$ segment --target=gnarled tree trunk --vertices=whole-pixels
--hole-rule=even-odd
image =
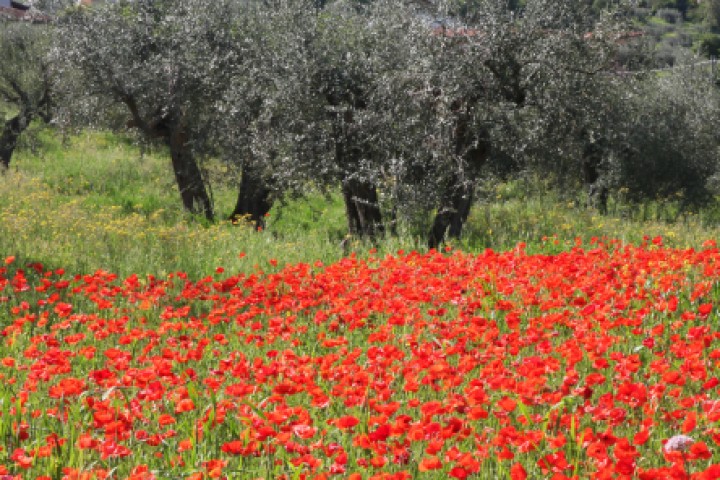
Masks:
[[[352,140],[346,137],[336,142],[336,163],[345,167],[346,172],[342,181],[342,190],[348,224],[349,235],[362,237],[373,238],[384,233],[384,229],[376,185],[369,181],[357,178],[349,167],[357,166],[361,151],[354,147],[346,148],[346,144]]]
[[[602,214],[607,214],[607,205],[609,194],[608,187],[603,181],[600,171],[600,166],[602,159],[603,152],[601,146],[593,143],[588,143],[584,150],[582,160],[583,180],[587,189],[588,199],[588,206],[596,208]]]
[[[353,136],[348,134],[344,127],[353,123],[352,112],[346,112],[343,118],[344,126],[336,122],[335,131],[335,162],[344,172],[341,184],[348,225],[348,233],[353,236],[366,237],[372,239],[384,233],[384,228],[376,185],[372,182],[361,178],[357,178],[355,170],[359,165],[362,152],[353,142]]]
[[[3,170],[7,170],[10,166],[10,162],[18,142],[18,140],[23,131],[29,126],[30,120],[24,111],[5,122],[0,138],[0,164]]]
[[[464,225],[467,220],[474,198],[474,192],[480,169],[487,159],[489,154],[489,144],[484,140],[479,141],[470,129],[467,118],[461,116],[457,121],[454,136],[454,151],[456,156],[461,159],[461,169],[454,172],[450,177],[441,196],[439,206],[428,237],[428,248],[437,248],[444,241],[446,233],[453,238],[459,239]]]
[[[212,203],[205,186],[201,171],[187,143],[186,136],[180,127],[170,130],[166,138],[171,155],[173,169],[183,204],[184,208],[192,213],[203,214],[209,220],[214,220],[214,215]]]
[[[350,178],[346,178],[342,183],[342,190],[348,224],[349,233],[356,236],[373,238],[384,233],[384,227],[382,221],[382,216],[378,199],[377,188],[373,183]]]
[[[437,248],[445,239],[446,232],[453,238],[459,239],[461,235],[463,226],[467,220],[473,200],[475,184],[474,180],[459,181],[456,175],[451,179],[450,183],[443,193],[441,204],[435,216],[432,227],[429,234],[428,243],[429,248]]]
[[[265,216],[269,212],[272,205],[270,198],[270,191],[262,177],[251,164],[246,163],[243,168],[237,202],[230,218],[233,222],[245,218],[249,219],[254,225],[259,230],[265,227]]]
[[[156,138],[161,140],[169,147],[173,170],[184,208],[188,211],[195,214],[202,214],[209,220],[214,220],[213,204],[206,188],[202,173],[188,142],[188,136],[182,111],[177,109],[170,112],[159,111],[148,118],[143,116],[134,96],[118,89],[114,92],[117,96],[127,107],[131,116],[127,124],[127,128],[136,128],[149,138]]]

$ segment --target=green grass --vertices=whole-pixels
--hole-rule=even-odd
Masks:
[[[125,137],[103,132],[89,132],[64,140],[45,131],[38,146],[18,152],[10,171],[0,178],[0,255],[14,255],[21,259],[88,273],[102,268],[125,276],[134,273],[164,274],[183,270],[196,279],[206,275],[219,266],[243,272],[267,265],[271,258],[286,263],[338,260],[343,254],[340,244],[347,230],[340,196],[309,193],[306,197],[276,204],[270,214],[266,231],[258,233],[246,226],[234,226],[223,220],[211,225],[187,215],[182,209],[166,153],[160,150],[143,150]],[[639,244],[645,236],[663,236],[668,244],[678,246],[699,246],[705,239],[718,237],[717,206],[698,213],[680,215],[672,203],[657,202],[635,207],[611,201],[611,215],[604,216],[581,206],[582,202],[570,200],[526,182],[500,183],[473,208],[464,236],[457,246],[476,252],[488,248],[502,250],[514,247],[518,242],[526,242],[529,252],[568,248],[578,236],[584,240],[605,236]],[[424,232],[403,228],[401,237],[388,237],[375,244],[351,242],[351,249],[361,254],[375,247],[382,253],[425,248]],[[212,186],[219,219],[226,218],[234,206],[237,181],[220,164],[209,164],[211,178],[223,179]]]
[[[656,25],[665,26],[671,25],[669,22],[662,18],[657,16],[652,16],[647,19],[647,23],[652,25]]]
[[[128,275],[134,272],[162,274],[182,270],[199,277],[221,265],[236,269],[249,270],[279,256],[285,262],[297,262],[314,258],[337,259],[341,253],[339,243],[343,236],[343,209],[336,199],[328,202],[321,196],[293,202],[271,213],[269,222],[273,229],[258,234],[246,226],[234,226],[224,220],[208,226],[203,221],[189,216],[182,209],[167,155],[162,151],[144,151],[128,139],[104,132],[89,132],[64,140],[44,131],[38,147],[18,152],[8,173],[0,178],[0,195],[4,200],[0,216],[0,253],[86,272],[100,268]],[[212,186],[219,219],[226,218],[232,210],[237,193],[234,187],[237,183],[220,165],[210,164],[210,176],[227,179]],[[248,259],[237,258],[244,252]],[[278,229],[273,223],[277,215]]]
[[[181,478],[199,470],[203,460],[215,458],[225,441],[247,440],[246,420],[256,416],[264,421],[273,384],[257,390],[209,434],[198,442],[198,421],[210,405],[214,416],[220,400],[229,400],[223,390],[204,398],[205,383],[228,358],[267,359],[299,375],[296,360],[329,355],[329,368],[342,372],[357,360],[358,373],[386,361],[381,345],[423,354],[423,365],[459,366],[458,339],[471,334],[480,349],[506,338],[517,339],[532,325],[537,340],[519,345],[517,352],[497,344],[505,368],[537,355],[540,337],[564,347],[580,338],[594,338],[609,317],[629,320],[648,315],[645,331],[612,323],[614,340],[597,340],[597,351],[632,356],[640,339],[650,335],[669,347],[639,354],[645,364],[662,351],[673,361],[670,335],[685,339],[693,323],[677,321],[682,312],[694,312],[700,302],[690,296],[711,286],[705,274],[651,244],[636,264],[623,248],[605,268],[620,268],[616,276],[626,282],[623,292],[607,284],[608,273],[581,252],[558,271],[559,262],[522,264],[528,258],[521,249],[500,258],[489,274],[484,263],[470,270],[465,255],[388,257],[384,253],[424,248],[423,229],[369,244],[356,242],[350,245],[361,256],[376,247],[380,252],[366,269],[352,260],[331,267],[331,276],[317,268],[293,267],[277,275],[279,264],[333,262],[344,255],[339,245],[346,229],[341,197],[314,193],[275,206],[262,233],[224,221],[209,225],[182,212],[167,157],[162,151],[143,152],[127,139],[104,133],[87,133],[64,142],[47,135],[38,149],[21,151],[9,173],[0,176],[0,257],[17,256],[10,269],[38,260],[47,270],[26,268],[31,284],[5,297],[7,315],[0,322],[12,335],[5,336],[5,358],[18,365],[0,385],[0,437],[6,442],[0,458],[7,459],[21,443],[18,426],[23,420],[18,391],[42,361],[32,354],[42,341],[50,359],[50,340],[66,342],[72,354],[70,374],[79,379],[116,368],[107,352],[125,351],[133,357],[132,371],[154,368],[145,355],[170,355],[177,348],[177,362],[205,337],[212,346],[199,357],[176,364],[177,373],[193,371],[156,403],[146,403],[132,428],[156,430],[162,412],[177,412],[173,436],[157,445],[130,439],[134,452],[128,460],[101,457],[74,447],[94,422],[92,403],[107,401],[118,412],[137,402],[140,389],[133,384],[108,387],[92,381],[80,400],[52,398],[49,390],[59,379],[51,376],[27,397],[26,408],[47,413],[26,419],[33,437],[22,445],[38,449],[49,431],[68,440],[50,456],[36,459],[32,472],[60,479],[62,466],[110,471],[124,479],[137,464],[144,464],[160,478]],[[717,207],[690,214],[678,210],[678,200],[633,206],[614,198],[607,217],[583,207],[582,199],[567,198],[546,188],[541,181],[518,180],[485,187],[458,246],[467,251],[505,250],[525,241],[528,253],[567,251],[580,240],[606,236],[638,244],[646,237],[664,236],[666,245],[699,247],[704,240],[718,236]],[[590,416],[575,424],[579,396],[567,396],[543,406],[518,403],[514,424],[541,428],[543,435],[568,434],[567,459],[582,476],[588,466],[585,446],[574,442],[578,431],[597,426]],[[437,392],[420,374],[396,365],[397,378],[372,384],[393,386],[403,414],[418,415],[413,402],[443,401],[447,392]],[[281,451],[257,457],[229,457],[230,478],[295,476],[294,455]],[[680,425],[665,414],[678,408],[669,394],[647,411],[656,421],[639,467],[662,465],[660,440],[675,435]],[[327,409],[312,410],[306,393],[290,397],[289,406],[311,410],[310,419],[319,426],[350,413],[362,420],[356,433],[369,433],[369,409],[333,397]],[[236,183],[220,165],[211,164],[216,201],[221,219],[232,209]],[[266,269],[274,274],[243,277],[249,295],[215,295],[219,283],[238,273]],[[351,466],[369,454],[354,446],[351,433],[328,427],[328,440],[344,446]],[[520,453],[515,460],[530,469],[530,478],[544,477],[536,459],[555,450],[544,443],[536,451]],[[477,478],[508,478],[509,464],[490,457]],[[408,470],[416,478],[428,444],[421,438],[410,448]],[[613,434],[633,438],[643,417],[635,408]],[[539,298],[553,311],[557,298],[565,298],[563,312],[574,312],[563,322],[547,322]],[[515,334],[500,299],[512,300],[525,325]],[[382,327],[388,315],[409,303],[405,313],[417,323]],[[181,387],[194,404],[193,413],[176,411]],[[548,388],[558,390],[567,378],[563,368],[548,376]],[[651,310],[678,293],[681,311]],[[482,446],[471,436],[452,445],[470,453]],[[170,281],[180,270],[199,282],[192,288]],[[588,355],[575,364],[581,378],[595,368]],[[473,422],[491,432],[500,428],[499,416]],[[515,392],[492,389],[492,406]],[[482,375],[477,367],[455,386],[460,396],[464,382]],[[614,384],[595,388],[594,398],[616,391]],[[78,276],[100,270],[118,273],[121,278],[107,282],[108,274]],[[590,307],[619,309],[614,313],[584,311],[586,296]],[[448,467],[424,475],[428,478],[448,478]],[[702,381],[693,379],[686,393],[698,395]],[[150,289],[150,273],[168,285]],[[321,392],[333,392],[334,383],[323,377]],[[657,372],[640,374],[644,382],[658,382]],[[669,324],[666,336],[652,333],[658,324]],[[463,292],[457,302],[442,299],[452,291]],[[323,341],[343,338],[347,346],[340,347]],[[229,319],[261,308],[243,321]],[[432,351],[438,362],[427,362],[426,353]],[[210,432],[210,420],[202,420],[202,430]],[[575,326],[592,323],[575,336]],[[70,421],[58,421],[60,407]],[[673,288],[657,286],[669,280]],[[193,448],[179,448],[184,440]]]
[[[151,213],[161,209],[173,209],[177,202],[172,175],[168,170],[169,166],[160,152],[144,152],[129,139],[105,132],[90,132],[63,140],[46,131],[41,137],[41,145],[36,154],[22,151],[17,160],[18,169],[28,174],[42,179],[44,183],[61,197],[70,198],[82,198],[82,203],[89,208],[100,209],[119,205],[125,213],[139,212]]]

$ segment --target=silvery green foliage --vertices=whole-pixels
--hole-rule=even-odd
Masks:
[[[259,56],[257,67],[248,77],[238,76],[231,80],[228,105],[235,105],[233,115],[241,119],[242,112],[253,112],[253,108],[237,106],[248,104],[257,108],[251,116],[239,121],[250,126],[251,157],[263,166],[274,183],[296,192],[312,181],[321,187],[336,187],[342,179],[352,177],[373,183],[383,182],[389,173],[387,167],[398,153],[398,143],[407,140],[399,137],[397,125],[412,120],[402,108],[398,96],[411,89],[404,78],[415,68],[411,41],[413,32],[418,32],[422,25],[413,12],[396,3],[378,2],[367,7],[347,2],[335,2],[321,9],[314,8],[315,2],[287,2],[266,15],[260,31],[270,29],[261,48],[268,50]],[[340,143],[353,150],[353,155],[337,156]],[[421,84],[421,76],[411,79]]]
[[[711,27],[716,27],[720,26],[720,0],[704,0],[700,3],[700,7],[702,14],[703,18],[707,25]]]
[[[306,163],[311,155],[305,155],[305,146],[310,142],[302,135],[310,135],[314,133],[313,123],[316,117],[312,112],[313,105],[308,102],[308,61],[306,47],[315,17],[313,2],[298,0],[273,2],[246,2],[242,14],[243,27],[238,29],[231,47],[237,60],[233,63],[222,93],[215,101],[217,127],[210,135],[221,148],[224,159],[239,167],[248,167],[259,173],[265,181],[275,186],[276,190],[283,191],[307,184],[309,172],[313,169]]]
[[[8,168],[12,156],[20,138],[34,120],[38,118],[50,123],[53,113],[53,103],[51,77],[49,65],[46,55],[48,47],[50,26],[32,24],[28,22],[10,22],[0,21],[0,166]]]
[[[226,0],[207,3],[196,0],[155,0],[120,2],[76,9],[63,16],[59,26],[60,32],[54,55],[62,69],[65,95],[70,112],[81,120],[105,119],[107,115],[96,117],[96,112],[107,112],[106,106],[113,108],[122,107],[128,120],[126,125],[139,131],[145,139],[156,138],[169,148],[176,182],[185,210],[203,214],[211,221],[214,217],[213,203],[198,159],[217,152],[218,146],[211,134],[217,127],[217,101],[223,94],[237,64],[242,62],[242,50],[233,47],[246,29],[243,4]]]
[[[301,193],[311,185],[330,190],[351,178],[378,189],[385,208],[406,219],[424,218],[452,188],[469,188],[488,170],[536,169],[558,179],[579,178],[588,144],[608,151],[602,169],[617,184],[628,169],[627,152],[650,151],[624,128],[644,116],[643,100],[671,88],[660,83],[647,88],[642,76],[624,74],[617,50],[633,48],[621,15],[597,15],[574,0],[528,0],[520,3],[498,0],[461,1],[460,8],[438,2],[347,1],[323,2],[308,0],[241,1],[156,0],[140,2],[122,2],[72,11],[63,17],[54,53],[74,115],[91,121],[106,119],[109,108],[123,107],[124,118],[149,135],[157,134],[164,124],[181,122],[196,152],[215,154],[244,170],[251,170],[278,194]],[[677,143],[707,164],[713,137],[702,122],[714,112],[695,93],[669,109],[688,113],[669,117],[698,133],[695,144]],[[650,132],[646,138],[660,138],[676,129],[660,124],[658,134]],[[653,115],[667,118],[659,100],[652,100]],[[622,117],[624,105],[633,105],[633,117]]]
[[[587,130],[594,131],[604,123],[601,112],[607,91],[612,88],[615,51],[627,28],[613,17],[595,17],[589,9],[575,2],[566,0],[536,0],[527,2],[526,8],[509,34],[512,38],[516,29],[522,31],[515,43],[497,51],[497,63],[504,64],[517,65],[519,82],[509,81],[515,91],[523,92],[521,102],[512,102],[511,117],[505,121],[516,126],[510,139],[501,137],[500,144],[509,145],[510,154],[522,153],[527,159],[541,162],[545,168],[551,168],[560,158],[577,157],[576,138]],[[504,82],[502,80],[497,83],[502,93]],[[512,67],[505,67],[505,71],[514,71]],[[502,79],[502,75],[493,74],[495,78]],[[512,79],[514,75],[506,75],[506,79]],[[516,138],[514,147],[511,139]]]
[[[232,66],[236,63],[236,50],[229,48],[239,15],[235,13],[236,3],[227,1],[202,2],[197,0],[160,0],[152,1],[109,3],[70,11],[60,20],[54,55],[67,81],[62,92],[71,102],[73,113],[97,121],[102,121],[103,106],[118,105],[123,107],[129,123],[149,135],[166,122],[186,122],[195,146],[204,149],[205,130],[210,126],[205,122],[214,114],[213,105],[223,89]]]
[[[13,112],[25,108],[36,110],[47,103],[50,84],[48,65],[45,56],[47,52],[49,37],[48,33],[49,27],[45,25],[36,25],[24,22],[10,22],[0,21],[0,107]],[[6,111],[0,110],[0,119],[5,119]]]
[[[301,2],[283,2],[263,19],[255,33],[267,39],[260,47],[255,68],[233,78],[224,101],[234,124],[248,126],[245,137],[235,137],[235,150],[260,165],[268,178],[283,189],[301,191],[309,182],[333,187],[350,176],[377,185],[390,208],[407,219],[437,207],[443,191],[458,182],[473,182],[488,166],[502,170],[534,165],[567,173],[571,162],[562,159],[577,158],[587,138],[602,130],[605,93],[613,88],[613,55],[625,28],[613,17],[598,17],[570,0],[529,0],[521,10],[508,1],[477,0],[471,16],[437,22],[447,11],[441,4],[436,11],[393,2],[374,2],[369,5],[339,1],[318,10]],[[489,156],[473,166],[469,150],[487,148]],[[352,148],[353,155],[337,156],[338,146]],[[458,149],[458,126],[465,128],[463,145]]]
[[[416,94],[416,124],[424,126],[416,140],[416,157],[424,158],[424,165],[414,170],[424,175],[422,199],[435,202],[444,185],[474,181],[487,167],[502,170],[535,167],[581,176],[576,164],[573,170],[564,159],[579,158],[584,140],[578,141],[584,132],[599,130],[602,124],[605,94],[612,86],[613,54],[625,28],[613,17],[597,17],[576,2],[569,0],[528,0],[522,10],[508,2],[494,0],[478,0],[467,24],[452,23],[436,25],[433,33],[423,41],[423,55],[428,59],[422,72],[426,88]],[[460,122],[467,124],[468,135],[463,148],[457,149],[457,128]],[[473,157],[464,154],[481,147],[490,151],[485,157]]]
[[[530,112],[529,120],[517,131],[517,136],[524,139],[526,165],[568,187],[581,181],[584,156],[588,149],[614,142],[617,134],[616,123],[617,108],[622,102],[622,96],[633,89],[642,76],[626,71],[627,67],[620,63],[620,50],[638,50],[641,46],[631,35],[631,27],[614,14],[595,18],[588,10],[556,7],[566,12],[550,19],[551,29],[546,31],[541,26],[545,23],[542,2],[538,2],[535,25],[535,57],[539,60],[531,64],[532,71],[528,85],[528,98],[526,112]],[[544,3],[561,3],[549,1]]]
[[[619,111],[615,118],[615,134],[609,153],[607,169],[611,185],[616,189],[622,189],[624,198],[631,200],[677,198],[686,206],[693,206],[708,200],[717,192],[715,183],[719,171],[718,167],[720,138],[720,95],[709,68],[688,67],[653,74],[637,83],[633,89],[627,89],[621,103],[614,105]]]

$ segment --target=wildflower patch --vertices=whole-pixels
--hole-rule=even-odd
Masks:
[[[268,265],[267,271],[236,275],[222,269],[194,282],[180,271],[161,277],[133,275],[124,279],[105,271],[82,275],[5,258],[0,271],[0,477],[9,479],[346,478],[402,479],[407,478],[696,478],[719,478],[720,435],[718,295],[720,252],[711,241],[701,250],[668,249],[657,239],[637,247],[603,240],[556,255],[529,255],[521,245],[511,251],[406,253],[362,259],[352,256],[331,264]]]

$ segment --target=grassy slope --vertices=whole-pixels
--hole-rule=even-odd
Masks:
[[[65,141],[47,136],[39,150],[19,152],[11,171],[0,178],[0,256],[15,255],[26,261],[38,261],[52,267],[63,267],[75,272],[89,272],[102,269],[128,275],[135,272],[163,275],[173,271],[184,271],[196,278],[206,275],[219,266],[234,271],[248,271],[273,259],[288,263],[337,260],[342,254],[339,244],[344,234],[343,208],[339,198],[314,195],[276,207],[271,213],[267,232],[255,233],[250,228],[233,226],[224,221],[210,226],[189,217],[182,211],[167,158],[160,152],[144,152],[125,139],[105,133],[88,133]],[[698,246],[704,239],[717,237],[718,229],[703,226],[703,215],[687,216],[672,224],[648,220],[669,214],[651,206],[635,209],[613,205],[613,215],[604,217],[549,194],[529,194],[523,186],[503,184],[494,189],[494,199],[474,207],[462,247],[471,250],[510,248],[520,241],[527,243],[529,250],[558,250],[574,243],[575,237],[607,236],[637,243],[645,236],[664,235],[667,243],[680,246]],[[382,251],[422,249],[424,244],[420,236],[407,235],[386,239],[377,247]],[[219,215],[225,215],[232,209],[235,192],[233,185],[215,185],[214,190]],[[373,246],[354,243],[355,250],[362,252]],[[627,217],[644,218],[644,222],[630,221]]]

